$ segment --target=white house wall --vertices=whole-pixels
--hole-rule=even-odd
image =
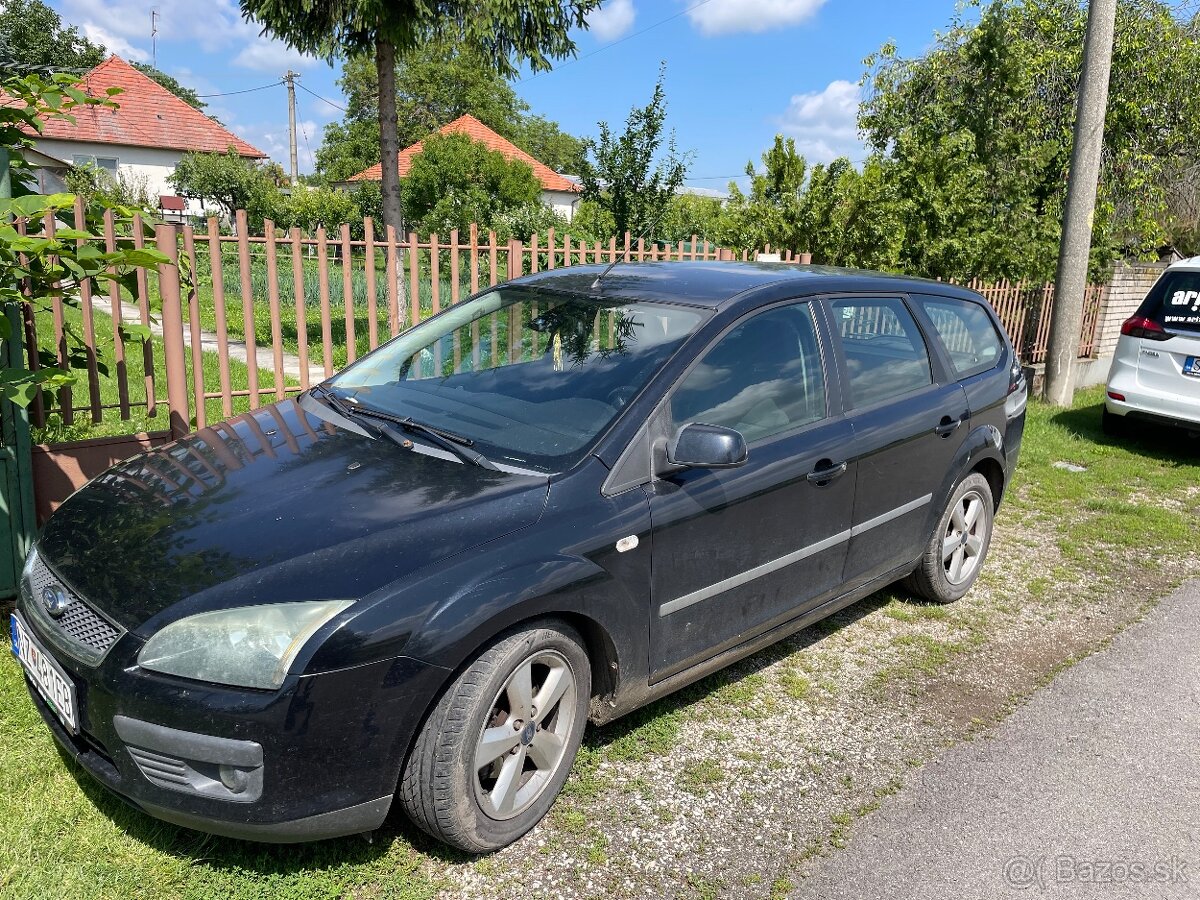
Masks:
[[[174,196],[175,192],[167,180],[183,156],[184,151],[116,145],[110,144],[41,139],[35,142],[36,150],[71,164],[76,155],[117,159],[119,172],[139,183],[144,181],[149,192],[155,200],[162,195]],[[188,214],[203,215],[205,211],[204,206],[200,201],[190,200],[188,204]]]
[[[542,202],[550,207],[557,213],[563,216],[569,221],[573,218],[574,209],[580,198],[580,194],[574,192],[556,191],[542,191]]]

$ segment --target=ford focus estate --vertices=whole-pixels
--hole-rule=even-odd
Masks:
[[[945,284],[820,267],[683,262],[572,268],[525,277],[481,293],[414,327],[314,389],[120,463],[75,494],[49,519],[25,568],[11,635],[35,704],[60,745],[103,785],[152,816],[207,832],[263,841],[301,841],[375,830],[396,804],[422,829],[457,848],[483,853],[515,841],[546,813],[566,779],[587,722],[605,723],[770,644],[899,579],[930,602],[953,602],[970,589],[986,559],[995,513],[1019,457],[1027,388],[1000,322],[978,294]]]

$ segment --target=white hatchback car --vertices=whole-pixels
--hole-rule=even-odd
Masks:
[[[1107,433],[1121,433],[1135,420],[1154,421],[1200,431],[1200,257],[1194,257],[1171,265],[1151,289],[1135,314],[1124,322],[1108,377],[1103,427]]]

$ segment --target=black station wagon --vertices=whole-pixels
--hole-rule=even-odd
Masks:
[[[987,555],[994,514],[1016,464],[1024,423],[1026,383],[998,319],[978,294],[944,284],[851,271],[771,264],[651,263],[547,271],[487,290],[414,327],[316,388],[119,464],[73,495],[48,521],[25,568],[12,636],[36,705],[61,746],[103,785],[154,817],[209,832],[263,841],[298,841],[372,831],[396,804],[431,836],[476,853],[517,840],[546,813],[566,779],[587,722],[605,723],[788,635],[898,579],[931,602],[955,601],[971,587]]]

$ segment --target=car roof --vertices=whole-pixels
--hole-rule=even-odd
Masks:
[[[1200,270],[1200,256],[1197,256],[1176,261],[1167,268],[1170,270]]]
[[[517,283],[566,292],[614,296],[636,300],[668,301],[714,309],[747,291],[772,285],[795,284],[798,294],[924,290],[937,289],[936,293],[974,297],[973,292],[941,282],[869,271],[812,265],[796,265],[765,262],[659,261],[651,262],[619,263],[605,274],[598,289],[592,290],[596,279],[608,269],[608,265],[583,265],[546,271],[521,278]]]

